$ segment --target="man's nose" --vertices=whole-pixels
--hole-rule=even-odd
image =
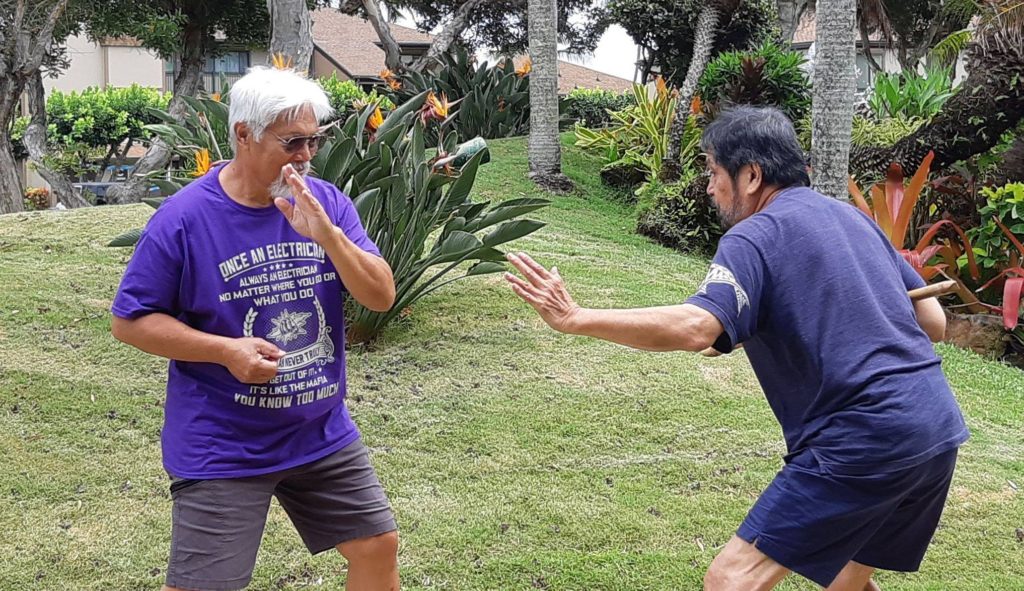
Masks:
[[[300,150],[296,151],[292,159],[293,162],[300,163],[309,162],[312,158],[313,152],[310,148],[310,141],[304,141]]]

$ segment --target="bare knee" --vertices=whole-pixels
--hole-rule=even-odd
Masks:
[[[739,575],[733,570],[724,565],[722,561],[716,559],[711,564],[704,577],[704,591],[739,591],[749,589],[748,585],[750,581],[745,581],[743,577]]]
[[[383,534],[344,542],[337,546],[338,551],[350,562],[357,562],[368,561],[372,562],[391,561],[396,560],[398,548],[398,531],[391,531]]]

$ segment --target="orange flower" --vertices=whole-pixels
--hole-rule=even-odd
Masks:
[[[697,115],[701,113],[702,109],[702,101],[699,95],[694,95],[690,107],[690,111],[692,115]]]
[[[532,70],[532,62],[531,57],[527,56],[522,64],[516,71],[516,75],[522,78],[528,75]]]
[[[656,76],[655,84],[657,93],[660,98],[666,95],[668,91],[667,84],[662,76]]]
[[[221,102],[221,94],[220,92],[216,92],[211,95],[210,94],[210,98],[216,102]]]
[[[400,90],[402,86],[401,82],[396,79],[391,79],[386,82],[392,91],[396,91]]]
[[[433,91],[430,91],[421,110],[421,116],[424,124],[432,120],[438,121],[442,121],[448,116],[451,105],[448,101],[445,93],[441,93],[440,98],[435,95]]]
[[[199,177],[205,175],[210,170],[211,164],[209,149],[203,148],[195,152],[196,167],[192,175],[194,177]]]
[[[397,76],[389,69],[386,68],[379,72],[379,77],[385,81],[388,81],[393,79]]]
[[[293,60],[291,57],[287,57],[281,53],[274,53],[272,56],[272,66],[275,68],[280,70],[291,69],[293,65]]]
[[[384,122],[384,118],[379,105],[374,105],[374,110],[367,119],[365,125],[365,129],[372,140],[377,130]],[[355,100],[352,104],[355,109],[360,112],[367,107],[371,105],[371,103],[363,100]]]

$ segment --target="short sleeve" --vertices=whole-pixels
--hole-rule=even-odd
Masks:
[[[903,283],[908,291],[926,286],[926,283],[920,275],[908,262],[905,258],[897,253],[897,265],[901,275]]]
[[[381,256],[379,249],[367,234],[352,200],[334,186],[330,185],[336,205],[336,218],[334,222],[352,242],[368,253]]]
[[[744,237],[727,235],[722,238],[707,275],[695,294],[685,302],[697,306],[714,315],[723,325],[725,333],[714,345],[715,349],[726,353],[747,340],[757,332],[760,302],[765,288],[766,266],[760,251]]]
[[[133,319],[152,313],[163,313],[173,316],[180,314],[179,294],[181,290],[185,253],[184,232],[179,220],[174,215],[164,215],[159,209],[150,220],[143,232],[123,276],[112,306],[112,313],[120,318]]]

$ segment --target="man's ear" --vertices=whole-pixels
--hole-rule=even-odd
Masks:
[[[747,183],[746,191],[748,195],[753,195],[758,193],[764,185],[763,178],[763,171],[759,164],[753,163],[747,166],[745,171]]]
[[[242,122],[235,123],[235,131],[237,143],[239,147],[248,146],[252,139],[252,134],[246,123]]]

